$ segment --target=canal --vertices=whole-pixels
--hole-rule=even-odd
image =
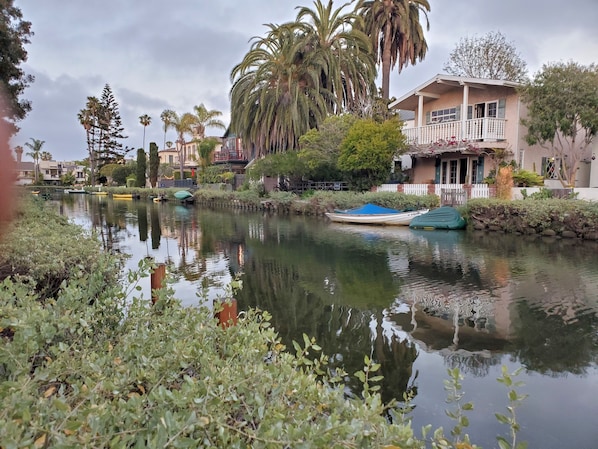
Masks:
[[[497,447],[496,435],[508,437],[509,428],[496,420],[494,413],[507,414],[508,389],[498,381],[503,365],[511,372],[522,367],[516,380],[524,383],[517,391],[528,396],[516,411],[521,430],[517,438],[528,442],[530,448],[596,448],[598,437],[595,421],[598,412],[598,247],[597,243],[455,231],[416,231],[400,227],[376,227],[333,224],[322,218],[297,216],[285,217],[146,201],[117,200],[93,195],[67,195],[53,203],[61,212],[86,229],[95,231],[106,249],[129,255],[126,269],[135,269],[140,258],[151,257],[158,263],[165,263],[177,298],[186,306],[208,305],[226,293],[231,280],[238,277],[244,286],[236,295],[239,309],[259,308],[271,312],[273,324],[288,348],[305,334],[316,339],[333,366],[341,366],[351,375],[362,368],[365,355],[381,364],[382,383],[381,394],[385,401],[411,394],[414,408],[410,414],[415,430],[426,424],[444,428],[447,435],[456,423],[444,413],[456,407],[448,402],[443,380],[448,379],[447,369],[458,367],[463,375],[463,402],[473,402],[474,410],[468,414],[471,441],[485,448]],[[359,382],[352,376],[347,380],[348,394],[359,394]],[[149,278],[137,294],[150,298]]]

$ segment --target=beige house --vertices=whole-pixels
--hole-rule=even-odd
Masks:
[[[514,160],[520,168],[541,174],[549,178],[556,177],[554,160],[546,150],[538,146],[529,146],[525,141],[526,129],[520,122],[527,111],[517,91],[518,83],[502,80],[480,79],[446,75],[437,75],[394,101],[389,107],[401,111],[413,111],[415,119],[406,122],[403,131],[408,139],[409,148],[408,153],[411,157],[410,181],[414,183],[441,184],[480,184],[497,166],[501,159]],[[581,168],[588,172],[588,176],[580,176],[580,180],[589,179],[589,161]]]

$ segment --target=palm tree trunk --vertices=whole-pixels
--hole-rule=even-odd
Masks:
[[[389,98],[390,71],[391,59],[391,43],[389,38],[385,38],[383,42],[384,42],[384,46],[382,50],[382,98],[388,100]],[[390,36],[391,30],[390,21],[385,26],[384,36]]]

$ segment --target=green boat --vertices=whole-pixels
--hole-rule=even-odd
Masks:
[[[192,193],[186,190],[181,190],[174,193],[174,197],[182,202],[186,203],[190,203],[189,204],[194,202],[194,198]]]
[[[439,229],[458,230],[463,229],[467,226],[465,220],[456,209],[450,206],[443,206],[413,218],[409,226],[412,229]]]

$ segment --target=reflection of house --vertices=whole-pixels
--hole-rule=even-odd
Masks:
[[[414,111],[415,119],[404,128],[413,162],[411,177],[413,183],[458,184],[479,184],[496,166],[495,156],[503,150],[511,153],[506,161],[513,159],[521,168],[544,175],[548,178],[555,174],[556,163],[548,157],[548,152],[538,146],[529,146],[525,141],[526,129],[520,122],[527,112],[517,91],[519,84],[515,82],[444,75],[438,75],[394,101],[389,107],[403,111]],[[580,180],[589,178],[589,162],[582,165]]]

